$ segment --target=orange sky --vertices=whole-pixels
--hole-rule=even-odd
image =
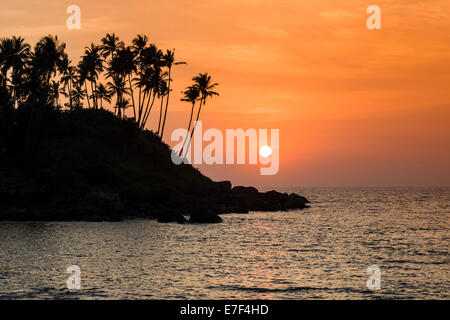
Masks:
[[[170,107],[167,132],[187,125],[190,105],[179,102],[179,92],[190,83],[190,78],[200,72],[209,72],[219,85],[221,95],[208,103],[202,114],[203,125],[207,128],[255,128],[280,129],[280,170],[276,176],[259,176],[259,169],[251,166],[201,166],[200,170],[216,180],[229,179],[236,184],[274,186],[401,186],[450,185],[450,2],[446,0],[415,1],[411,0],[381,1],[350,0],[346,1],[314,0],[198,0],[194,1],[132,0],[90,1],[82,0],[18,0],[3,2],[0,14],[0,36],[20,35],[33,45],[39,37],[49,33],[56,34],[66,42],[71,59],[77,61],[85,46],[100,40],[106,32],[114,32],[127,43],[138,33],[145,33],[162,48],[176,48],[177,57],[189,65],[176,67],[173,94]],[[81,30],[66,30],[66,7],[74,3],[81,7],[82,21]],[[382,30],[368,30],[366,26],[366,8],[373,4],[380,6]]]

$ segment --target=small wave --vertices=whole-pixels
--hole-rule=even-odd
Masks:
[[[369,294],[373,291],[366,290],[362,290],[351,288],[327,288],[317,287],[301,286],[297,286],[282,288],[277,288],[255,287],[250,287],[235,285],[222,285],[217,287],[209,287],[209,289],[216,289],[229,290],[250,292],[265,293],[295,292],[314,291],[337,292],[342,292],[346,293],[348,292],[364,294]]]

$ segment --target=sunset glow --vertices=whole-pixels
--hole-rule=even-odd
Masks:
[[[67,50],[72,60],[77,61],[87,43],[98,43],[107,32],[114,32],[127,43],[138,33],[145,33],[163,49],[176,48],[177,57],[189,64],[174,68],[173,94],[167,130],[186,127],[189,115],[189,105],[180,101],[182,91],[190,82],[192,75],[204,70],[210,72],[220,84],[220,94],[211,105],[206,104],[202,117],[205,128],[255,128],[280,129],[280,171],[275,177],[266,178],[246,166],[200,166],[200,170],[216,180],[230,179],[234,184],[332,186],[450,185],[450,122],[450,33],[450,2],[442,0],[401,2],[377,1],[381,9],[382,30],[367,30],[366,23],[368,2],[360,0],[340,1],[323,0],[313,1],[267,1],[247,0],[236,2],[223,0],[209,1],[128,1],[126,6],[119,0],[105,2],[81,0],[77,2],[83,12],[81,30],[67,30],[65,23],[68,15],[64,12],[72,1],[32,1],[6,1],[0,14],[2,36],[20,35],[33,45],[43,34],[56,34],[68,44]],[[150,126],[155,127],[156,115],[150,121]]]

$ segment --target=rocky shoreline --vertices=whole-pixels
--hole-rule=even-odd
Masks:
[[[43,127],[38,147],[32,154],[26,155],[20,147],[23,143],[21,137],[26,127],[14,127],[11,136],[18,139],[10,141],[6,152],[0,154],[0,221],[118,221],[135,218],[156,219],[160,222],[197,223],[214,223],[221,222],[220,214],[233,213],[247,213],[251,211],[277,211],[307,208],[308,200],[296,194],[281,193],[276,191],[260,192],[254,187],[232,186],[230,181],[214,182],[190,164],[175,165],[171,159],[171,149],[154,132],[139,129],[130,121],[117,119],[113,114],[104,110],[83,109],[67,112],[48,111],[45,117],[52,119],[52,125]]]
[[[282,211],[308,208],[309,201],[305,198],[296,194],[281,193],[276,191],[260,192],[255,188],[238,186],[232,188],[230,181],[216,182],[220,189],[208,199],[190,199],[180,195],[173,195],[170,201],[159,203],[143,203],[135,204],[122,201],[117,194],[94,189],[87,190],[79,195],[67,196],[61,194],[52,196],[40,194],[36,192],[32,198],[28,197],[25,201],[15,201],[19,197],[24,197],[13,193],[7,196],[3,194],[2,204],[0,206],[0,221],[119,221],[136,218],[155,219],[162,223],[216,223],[223,222],[219,214],[235,213],[246,214],[252,211]]]

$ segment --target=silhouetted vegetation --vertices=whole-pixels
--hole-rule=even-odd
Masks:
[[[117,117],[131,119],[141,129],[146,128],[152,109],[155,104],[160,106],[158,126],[154,131],[162,140],[165,130],[170,98],[173,66],[186,63],[175,60],[175,50],[166,50],[165,53],[154,44],[149,43],[147,35],[137,35],[129,47],[114,34],[107,34],[101,41],[100,45],[92,44],[86,48],[78,64],[74,65],[65,51],[66,45],[59,40],[57,36],[47,36],[38,41],[33,50],[20,36],[0,40],[1,96],[2,140],[8,140],[10,128],[16,115],[14,111],[24,112],[23,117],[29,117],[29,127],[24,144],[25,151],[30,152],[35,148],[35,144],[43,119],[44,110],[57,110],[70,111],[84,107],[96,109],[103,108],[105,103],[112,104]],[[197,98],[200,102],[198,113],[216,84],[210,84],[211,78],[208,74],[200,74],[193,78],[194,84],[186,90],[196,90],[200,93]]]

